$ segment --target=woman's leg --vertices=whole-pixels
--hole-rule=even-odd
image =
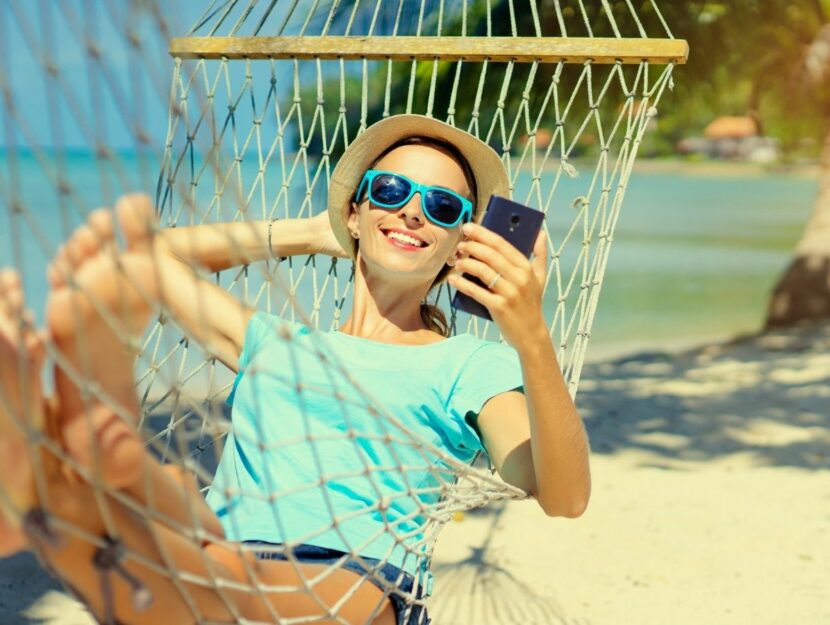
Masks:
[[[148,247],[131,245],[130,224],[123,205],[119,211],[129,248],[116,259],[113,255],[112,219],[100,212],[69,241],[63,253],[65,262],[70,262],[75,288],[57,281],[46,311],[50,330],[67,371],[56,375],[61,404],[59,428],[65,447],[87,479],[67,479],[65,473],[57,472],[35,504],[46,507],[57,543],[30,532],[30,538],[50,567],[77,589],[101,619],[111,612],[122,623],[232,622],[241,617],[275,623],[276,616],[321,618],[334,609],[347,623],[394,622],[391,605],[378,588],[350,571],[339,569],[314,585],[313,594],[300,590],[326,567],[275,561],[259,562],[237,546],[192,535],[194,524],[208,528],[219,523],[200,499],[195,506],[193,493],[152,460],[132,427],[138,408],[133,386],[132,368],[133,352],[122,337],[139,333],[153,305],[153,269]],[[154,600],[139,613],[134,601],[147,596],[131,587],[130,579],[140,580]],[[125,575],[117,575],[118,566],[104,573],[94,563],[104,564],[119,552],[113,546],[121,547],[126,555],[118,565]],[[94,381],[94,397],[74,380]],[[108,493],[90,488],[88,478],[98,481]],[[144,506],[165,516],[153,520],[146,515]],[[110,583],[113,601],[108,608],[106,585]],[[148,216],[127,215],[139,223]],[[119,407],[118,415],[106,406],[111,403]],[[108,549],[104,536],[113,541]]]
[[[0,557],[4,557],[25,548],[27,543],[18,521],[20,511],[28,509],[34,501],[32,467],[26,442],[25,428],[28,424],[38,429],[43,425],[43,403],[40,385],[40,373],[43,362],[43,348],[33,329],[25,323],[26,312],[24,308],[23,293],[19,275],[12,270],[0,270],[0,370],[0,474],[3,478],[3,488],[0,494]]]

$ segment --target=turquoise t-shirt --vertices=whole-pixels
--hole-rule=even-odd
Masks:
[[[509,346],[462,334],[429,345],[405,346],[386,344],[337,332],[319,332],[301,324],[259,312],[254,314],[247,328],[236,380],[229,401],[232,406],[232,424],[207,500],[219,518],[230,541],[257,540],[290,544],[305,543],[358,554],[394,564],[429,585],[431,579],[421,556],[430,538],[422,532],[431,508],[454,478],[452,470],[436,449],[468,465],[484,448],[468,417],[476,415],[489,398],[523,386],[518,354]]]

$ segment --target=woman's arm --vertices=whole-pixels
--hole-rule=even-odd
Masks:
[[[518,352],[522,366],[525,394],[514,392],[500,394],[486,403],[479,415],[478,424],[483,436],[483,441],[494,465],[505,481],[532,494],[549,516],[578,517],[584,512],[590,496],[591,484],[589,462],[589,443],[583,424],[571,399],[558,365],[553,347],[545,328],[541,328],[535,344],[529,341],[527,347]]]
[[[456,271],[470,273],[488,284],[494,283],[493,289],[483,288],[457,274],[449,277],[450,284],[487,307],[506,340],[518,353],[521,362],[525,395],[517,392],[502,393],[488,401],[479,414],[478,424],[492,460],[505,480],[533,494],[547,515],[573,517],[583,514],[590,496],[589,444],[584,427],[569,393],[548,334],[542,308],[542,288],[547,264],[546,237],[543,230],[536,242],[532,262],[502,237],[477,224],[464,224],[462,230],[470,239],[459,245],[459,251],[470,255],[456,263]]]
[[[253,310],[219,286],[201,276],[200,271],[216,272],[232,267],[264,260],[273,256],[286,256],[319,253],[346,256],[335,239],[326,212],[313,218],[278,220],[271,225],[271,249],[267,248],[269,221],[224,223],[158,230],[154,240],[154,252],[163,302],[176,322],[186,334],[235,372],[247,326]]]
[[[277,257],[312,254],[318,253],[333,256],[345,257],[345,253],[334,237],[326,212],[311,218],[224,223],[160,229],[157,237],[164,245],[166,251],[180,260],[198,266],[211,272],[217,272],[233,267]],[[269,249],[269,223],[271,228]]]

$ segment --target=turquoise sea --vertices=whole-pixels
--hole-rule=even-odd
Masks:
[[[632,351],[679,347],[728,337],[757,330],[763,321],[769,293],[785,266],[811,210],[817,183],[806,175],[733,173],[710,166],[703,173],[686,166],[667,171],[647,166],[632,176],[611,252],[588,353],[590,361]],[[155,194],[158,166],[156,158],[125,154],[113,160],[114,165],[103,169],[87,154],[66,155],[59,166],[53,155],[39,161],[35,154],[12,157],[0,153],[0,185],[4,188],[0,213],[0,263],[22,269],[30,305],[40,314],[47,287],[43,273],[48,257],[90,208],[109,203],[123,190],[142,190]],[[212,189],[202,189],[197,201],[210,202]],[[12,197],[19,198],[22,209],[12,216]],[[56,191],[65,182],[73,191],[64,197]]]
[[[634,173],[617,230],[593,332],[593,347],[597,353],[681,346],[722,339],[759,330],[764,322],[769,295],[790,260],[791,254],[811,212],[817,189],[815,180],[808,176],[777,173],[735,175],[712,173]]]

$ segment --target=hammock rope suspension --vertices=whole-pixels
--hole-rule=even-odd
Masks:
[[[45,25],[41,36],[30,11],[14,3],[0,11],[0,38],[28,45],[58,103],[47,107],[53,151],[43,148],[33,117],[16,105],[12,90],[16,80],[8,54],[0,54],[0,89],[3,93],[7,144],[24,146],[7,152],[0,204],[14,241],[28,237],[44,256],[52,256],[54,238],[21,182],[20,167],[37,168],[66,225],[83,217],[94,204],[71,174],[63,139],[67,127],[93,151],[102,203],[152,178],[161,227],[313,217],[326,210],[326,189],[340,153],[373,122],[401,112],[432,116],[480,137],[499,153],[509,173],[512,199],[544,211],[549,254],[544,305],[550,333],[571,395],[576,393],[621,208],[641,143],[654,122],[676,65],[685,63],[689,46],[673,36],[656,0],[614,2],[599,0],[503,1],[379,0],[210,1],[185,37],[171,30],[162,5],[149,0],[121,10],[108,1],[102,15],[84,17],[65,3],[43,22],[61,21],[87,57],[90,97],[88,106],[77,83],[66,79]],[[409,610],[426,605],[430,591],[429,564],[440,528],[456,514],[485,504],[528,497],[493,473],[420,440],[383,406],[364,394],[356,406],[349,393],[357,386],[347,364],[338,362],[321,347],[317,356],[324,362],[331,386],[318,391],[343,408],[345,429],[340,440],[363,438],[388,445],[395,466],[379,466],[362,454],[349,475],[327,473],[324,448],[332,440],[316,439],[304,413],[309,434],[305,442],[318,475],[330,526],[308,529],[307,543],[324,531],[340,532],[350,522],[370,514],[386,519],[385,527],[350,547],[348,557],[365,565],[364,578],[382,579],[360,552],[371,542],[390,536],[390,549],[405,549],[407,564],[424,573],[404,595]],[[163,311],[142,340],[135,378],[142,412],[137,423],[147,445],[163,461],[180,466],[206,494],[232,428],[224,401],[234,385],[230,371],[182,333],[169,311]],[[339,329],[354,293],[352,261],[312,255],[283,258],[278,254],[267,260],[209,277],[253,307],[325,331]],[[112,533],[95,557],[106,587],[113,572],[127,579],[141,608],[150,604],[148,591],[120,565],[138,557]],[[326,491],[329,481],[366,479],[379,497],[364,510],[339,516]],[[450,309],[452,291],[443,284],[428,299],[445,310],[452,331],[499,341],[497,325]],[[130,45],[133,81],[121,82],[95,39],[107,19]],[[178,584],[224,589],[231,584],[184,572],[172,565],[152,567]],[[398,503],[381,486],[385,471],[400,474],[408,489],[400,498],[416,503],[391,521]],[[53,536],[47,505],[26,517],[27,530],[45,544]],[[265,439],[248,440],[244,432],[233,432],[239,442],[256,447],[266,458],[281,454],[284,448]],[[160,516],[151,506],[140,507],[89,476],[99,489],[150,520]],[[306,379],[289,361],[279,379],[302,396]],[[137,156],[125,156],[107,145],[123,125]],[[267,483],[275,524],[280,526],[279,500],[294,493]],[[430,608],[436,622],[452,612],[439,587]],[[58,362],[95,397],[101,390],[85,373]],[[340,561],[295,589],[316,598],[313,584],[337,571]],[[202,529],[167,518],[163,522],[185,536],[199,538]],[[373,416],[371,431],[360,431],[350,416],[355,410]],[[32,262],[16,242],[9,256],[20,269]],[[169,58],[148,42],[150,31],[164,39]],[[330,618],[360,587],[355,584],[328,612]],[[166,124],[146,119],[149,111],[163,109],[168,115]],[[241,497],[261,498],[261,494],[227,491],[228,506]],[[404,449],[420,463],[410,467],[402,458]],[[110,116],[105,102],[114,103],[122,118]],[[516,623],[531,617],[516,606]],[[160,153],[160,160],[147,156],[148,146]],[[293,553],[273,548],[291,561]]]

